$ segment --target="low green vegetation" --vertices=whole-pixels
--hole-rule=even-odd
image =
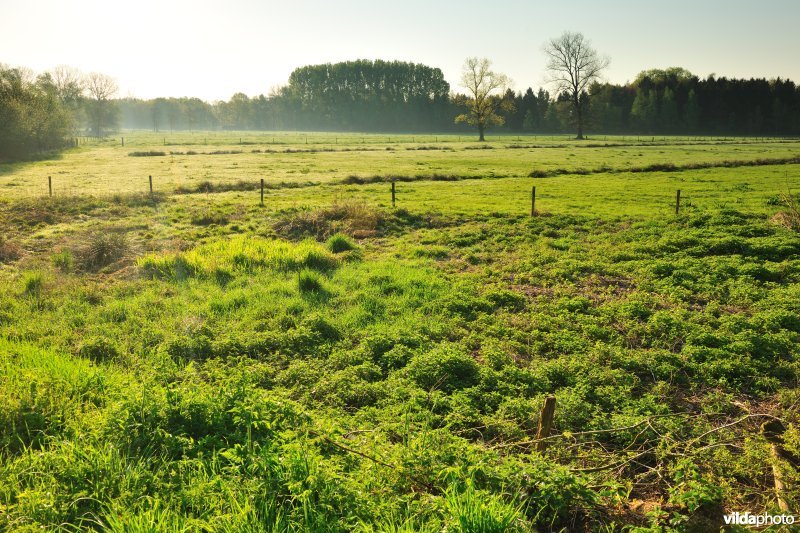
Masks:
[[[0,187],[0,399],[0,529],[16,531],[94,529],[117,531],[502,531],[560,530],[701,531],[719,529],[724,514],[735,511],[778,512],[770,438],[761,424],[780,422],[782,501],[800,505],[800,478],[791,458],[800,455],[800,239],[797,232],[797,164],[526,177],[539,157],[556,159],[574,151],[588,164],[609,155],[606,146],[514,149],[490,138],[486,161],[503,177],[450,181],[398,182],[395,209],[386,183],[337,183],[269,189],[263,208],[257,190],[128,192],[128,184],[98,172],[106,188],[70,196],[30,196],[25,188]],[[730,161],[748,158],[798,157],[795,143],[764,145],[745,140],[718,144],[670,144],[648,151],[693,152],[698,161]],[[102,145],[70,151],[64,159],[8,169],[0,177],[5,185],[62,167],[76,170],[93,156],[118,169],[157,157],[128,158],[129,148]],[[543,401],[552,394],[557,399],[552,434],[544,441],[535,439]],[[401,175],[391,151],[378,150],[381,173]],[[529,217],[531,187],[537,186],[537,217]],[[329,154],[291,154],[305,165]],[[516,163],[524,175],[506,165],[515,154],[532,154]],[[675,189],[684,193],[681,213],[674,214]],[[616,155],[612,168],[631,167],[632,160]],[[454,160],[471,151],[454,141]],[[414,154],[450,154],[444,150],[423,150]],[[306,182],[302,174],[280,180]]]

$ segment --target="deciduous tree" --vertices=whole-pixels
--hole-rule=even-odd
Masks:
[[[116,104],[112,99],[119,89],[116,82],[111,76],[100,73],[91,73],[86,76],[85,83],[89,99],[87,103],[87,115],[91,126],[95,136],[101,136],[104,128],[112,127],[116,124],[117,116]]]
[[[577,139],[583,139],[584,114],[585,106],[588,102],[588,87],[594,82],[599,80],[604,69],[608,67],[610,60],[606,57],[599,55],[589,42],[581,33],[571,32],[564,32],[561,36],[550,40],[544,45],[544,51],[547,57],[546,67],[549,74],[549,80],[560,92],[568,94],[573,109],[577,130]]]
[[[472,57],[465,60],[461,81],[462,86],[468,90],[469,96],[463,103],[468,107],[468,113],[459,115],[455,118],[456,123],[463,122],[477,127],[479,132],[479,141],[485,141],[484,134],[486,128],[493,125],[502,125],[504,120],[498,113],[501,106],[508,107],[514,105],[507,100],[499,97],[510,83],[509,77],[491,70],[491,62],[485,58]]]

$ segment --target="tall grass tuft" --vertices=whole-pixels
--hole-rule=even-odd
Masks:
[[[96,270],[102,268],[118,261],[126,254],[129,248],[128,242],[126,236],[121,233],[95,233],[89,237],[87,244],[79,251],[79,258],[81,266],[87,270]]]
[[[306,268],[321,271],[333,269],[338,265],[337,259],[327,250],[317,243],[309,241],[297,243],[240,236],[228,240],[215,242],[195,248],[186,252],[170,254],[151,254],[139,259],[138,264],[146,275],[157,278],[178,280],[190,277],[215,278],[218,272],[237,273],[252,273],[263,270],[296,271]]]
[[[479,491],[473,488],[472,483],[468,483],[465,489],[460,491],[453,487],[445,493],[445,504],[450,516],[452,530],[467,533],[503,533],[522,530],[519,523],[522,516],[521,508],[510,505],[500,499],[495,495]]]
[[[327,248],[332,252],[336,254],[355,249],[355,245],[349,237],[341,233],[337,233],[329,238],[326,243]]]
[[[26,296],[33,297],[40,297],[44,283],[44,278],[42,272],[26,272],[23,276],[22,280],[23,284],[23,292]]]
[[[75,263],[73,255],[71,251],[66,249],[55,253],[52,255],[51,260],[54,266],[63,272],[66,273],[72,272]]]
[[[309,269],[305,269],[298,273],[298,287],[301,293],[317,293],[322,291],[323,287],[321,279],[318,273]]]

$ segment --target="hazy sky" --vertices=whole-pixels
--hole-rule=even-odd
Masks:
[[[517,89],[540,86],[544,81],[542,43],[566,30],[583,32],[599,51],[612,58],[606,79],[615,83],[633,79],[642,69],[681,66],[703,77],[711,73],[739,77],[788,77],[800,82],[800,0],[664,0],[659,2],[610,0],[534,1],[475,1],[283,0],[279,1],[231,0],[154,1],[74,0],[0,0],[0,62],[14,66],[27,66],[38,72],[63,64],[112,75],[118,80],[122,96],[197,96],[206,100],[225,99],[240,91],[253,96],[285,83],[291,71],[297,66],[353,59],[393,59],[417,62],[441,68],[450,84],[457,88],[462,63],[467,56],[489,57],[497,70],[511,76]]]

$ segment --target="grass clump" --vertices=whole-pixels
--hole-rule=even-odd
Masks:
[[[308,269],[304,269],[298,273],[298,287],[301,293],[318,293],[323,291],[323,287],[320,275],[315,271]]]
[[[329,238],[326,243],[326,247],[332,252],[336,254],[356,249],[356,246],[348,236],[341,233],[337,233]]]
[[[161,151],[149,150],[151,151],[137,151],[131,152],[127,155],[133,157],[154,157],[167,156],[167,152]]]
[[[774,220],[787,228],[800,233],[800,201],[798,201],[797,197],[789,193],[785,193],[780,196],[778,202],[784,210],[775,215]]]
[[[89,236],[86,244],[78,253],[79,262],[82,268],[86,270],[97,270],[110,265],[122,259],[129,250],[129,246],[127,238],[124,233],[101,233],[97,232]]]
[[[206,212],[193,215],[190,221],[192,225],[204,226],[217,225],[223,226],[229,224],[229,218],[222,213],[206,211]]]
[[[323,209],[299,211],[291,214],[274,225],[274,229],[280,234],[292,238],[313,237],[321,241],[339,232],[357,238],[364,238],[376,235],[379,227],[384,217],[379,211],[362,201],[341,201]]]
[[[22,253],[20,246],[15,243],[8,240],[4,237],[0,235],[0,263],[6,263],[14,261],[21,257]]]
[[[24,295],[31,297],[38,298],[41,294],[44,284],[44,275],[40,272],[25,272],[22,277],[23,291]]]
[[[109,361],[112,361],[119,356],[119,350],[115,343],[104,337],[92,337],[84,340],[79,348],[78,353],[79,356],[97,363]]]
[[[70,250],[65,249],[57,252],[52,255],[51,260],[54,267],[65,273],[73,272],[75,262],[74,255]]]
[[[241,236],[227,240],[213,242],[185,252],[170,254],[150,254],[140,259],[137,264],[148,276],[165,279],[184,279],[188,277],[216,278],[219,272],[236,273],[251,273],[262,270],[295,271],[306,268],[321,271],[333,269],[338,265],[337,259],[327,250],[319,244],[309,241],[297,243],[259,238],[249,238]]]
[[[525,531],[522,512],[521,508],[513,506],[492,494],[476,490],[471,482],[462,492],[455,487],[451,487],[445,495],[445,504],[452,521],[452,530],[461,532],[502,533],[520,531]]]

